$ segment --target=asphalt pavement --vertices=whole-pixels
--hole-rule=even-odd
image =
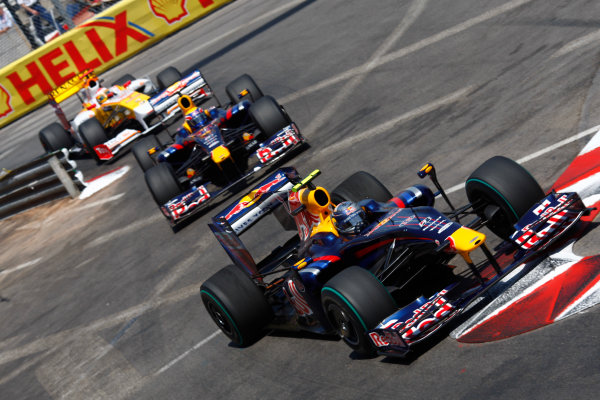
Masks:
[[[600,388],[600,310],[596,307],[546,327],[502,341],[479,344],[460,344],[443,333],[418,353],[406,359],[357,359],[339,339],[275,333],[244,349],[231,347],[207,314],[199,298],[199,285],[229,261],[207,227],[210,213],[174,234],[154,203],[131,153],[102,167],[87,159],[77,163],[87,179],[118,167],[131,167],[121,179],[85,200],[63,199],[0,222],[0,399],[213,399],[318,398],[341,399],[377,398],[442,399],[581,399],[596,398]],[[198,66],[223,99],[225,85],[242,73],[250,73],[264,91],[284,105],[312,146],[289,163],[305,174],[319,167],[323,172],[317,183],[328,188],[358,169],[376,175],[393,193],[420,182],[416,173],[424,162],[434,162],[442,186],[457,188],[476,167],[495,154],[517,159],[535,155],[523,164],[547,190],[590,138],[554,145],[599,124],[600,3],[591,1],[492,0],[322,1],[237,0],[102,75],[109,82],[125,73],[152,77],[171,64],[184,71]],[[37,133],[54,116],[47,106],[0,130],[0,166],[9,169],[41,154]],[[264,233],[244,235],[259,256],[280,241],[266,223]],[[600,253],[597,228],[575,244],[575,252],[582,256]],[[459,188],[450,194],[452,202],[463,203],[467,197]]]

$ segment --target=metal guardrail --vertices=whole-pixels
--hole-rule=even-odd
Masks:
[[[34,207],[66,196],[77,197],[81,189],[85,186],[82,174],[76,169],[76,163],[68,158],[68,152],[64,150],[48,154],[35,159],[0,176],[0,220]]]

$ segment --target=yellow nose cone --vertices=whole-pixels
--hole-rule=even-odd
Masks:
[[[217,164],[219,164],[225,160],[230,157],[230,151],[224,146],[219,146],[213,150],[211,154],[211,157],[213,161]]]
[[[449,238],[453,246],[458,253],[468,253],[472,251],[478,247],[485,242],[486,236],[482,233],[465,227],[461,227],[451,235]]]

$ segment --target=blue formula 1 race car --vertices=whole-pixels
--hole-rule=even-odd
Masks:
[[[469,204],[458,208],[453,207],[437,180],[434,167],[428,163],[419,173],[420,177],[429,176],[437,188],[436,194],[425,185],[416,185],[394,196],[376,178],[365,172],[355,173],[330,192],[311,183],[317,172],[302,180],[294,168],[282,168],[257,185],[251,192],[216,215],[209,226],[233,262],[202,283],[200,294],[207,311],[218,326],[236,345],[243,346],[253,343],[269,329],[305,331],[320,334],[337,334],[356,352],[363,355],[403,356],[416,344],[424,340],[450,321],[520,264],[542,256],[547,248],[568,236],[569,228],[589,211],[576,193],[544,193],[533,177],[517,163],[504,157],[495,157],[485,162],[471,174],[465,185]],[[261,261],[256,262],[240,239],[240,235],[269,213],[274,214],[285,229],[297,229],[297,234],[274,250]],[[483,226],[504,240],[494,253],[487,247]],[[452,211],[442,212],[432,206],[437,195],[445,199]]]
[[[174,135],[172,143],[161,145],[155,137],[149,137],[134,147],[133,152],[140,166],[145,172],[145,179],[150,192],[163,213],[173,226],[204,210],[218,198],[223,198],[245,188],[279,163],[304,147],[306,143],[295,123],[273,97],[264,95],[250,76],[245,74],[230,83],[226,90],[231,102],[223,107],[217,98],[218,106],[199,108],[189,96],[179,96],[178,103],[184,117],[184,122]]]

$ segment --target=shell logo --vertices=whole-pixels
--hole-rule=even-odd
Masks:
[[[1,84],[0,86],[0,118],[2,118],[10,114],[13,110],[10,104],[10,102],[11,98],[9,93]]]
[[[189,13],[185,6],[186,0],[148,0],[149,6],[154,15],[163,19],[169,24],[172,24],[180,20],[189,14]]]

